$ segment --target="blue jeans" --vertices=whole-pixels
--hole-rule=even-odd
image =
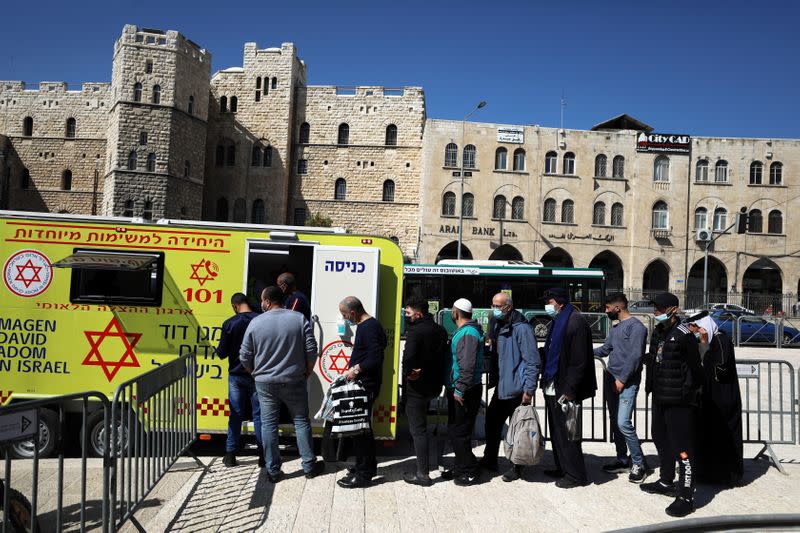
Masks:
[[[254,423],[255,435],[258,445],[262,447],[260,407],[255,387],[255,382],[251,376],[235,375],[228,375],[228,394],[230,411],[226,447],[226,452],[235,453],[240,447],[242,424],[244,420],[252,419]]]
[[[275,476],[280,470],[282,462],[278,445],[278,430],[281,402],[286,405],[294,421],[296,440],[301,457],[304,472],[309,473],[317,460],[313,450],[312,435],[308,407],[308,394],[306,378],[290,383],[272,383],[256,382],[256,389],[261,409],[261,420],[262,438],[268,473]]]
[[[627,451],[630,451],[631,463],[644,466],[644,457],[639,439],[632,421],[632,416],[636,401],[639,385],[635,384],[626,385],[618,395],[614,386],[615,379],[610,373],[605,372],[605,396],[608,408],[618,459],[623,462],[628,462]]]

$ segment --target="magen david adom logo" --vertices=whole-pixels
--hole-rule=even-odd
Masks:
[[[16,295],[23,297],[32,297],[43,293],[49,286],[52,280],[53,271],[49,259],[43,254],[35,250],[22,250],[9,257],[4,266],[4,281],[7,288]]]
[[[352,350],[352,344],[341,340],[337,340],[330,343],[323,348],[319,361],[319,368],[324,379],[329,383],[333,382],[336,378],[345,373],[348,367]]]

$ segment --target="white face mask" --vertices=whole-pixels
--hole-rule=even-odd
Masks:
[[[546,304],[545,307],[545,312],[551,317],[555,317],[558,313],[557,309],[556,309],[555,305],[550,304]]]

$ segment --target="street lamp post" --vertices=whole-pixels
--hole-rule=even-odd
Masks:
[[[480,101],[475,108],[466,115],[462,121],[462,127],[461,148],[462,152],[461,156],[460,177],[460,189],[459,212],[459,225],[458,234],[457,257],[459,261],[462,257],[462,250],[463,218],[464,212],[463,208],[464,186],[464,153],[465,125],[467,120],[478,110],[486,106],[486,101]]]

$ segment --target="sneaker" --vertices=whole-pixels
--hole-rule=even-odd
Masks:
[[[452,470],[442,470],[440,474],[440,478],[443,480],[447,481],[455,479],[454,478],[454,474]]]
[[[479,467],[492,472],[496,472],[499,470],[497,458],[492,459],[492,458],[484,456],[478,461]]]
[[[666,514],[673,517],[682,517],[686,516],[694,511],[693,499],[688,499],[679,495],[665,510]]]
[[[325,463],[322,461],[316,461],[308,472],[304,473],[306,479],[312,479],[325,472]]]
[[[628,478],[629,482],[634,483],[641,483],[648,477],[649,473],[644,465],[634,464],[631,468]]]
[[[644,483],[640,485],[640,489],[645,492],[652,494],[659,494],[674,497],[675,495],[675,488],[674,483],[667,483],[661,480],[651,483]]]
[[[269,482],[275,484],[282,480],[284,475],[283,471],[279,471],[275,474],[273,474],[267,473],[267,477]]]
[[[626,462],[621,461],[618,459],[613,462],[614,463],[609,463],[602,466],[602,471],[609,473],[618,474],[628,472],[630,465]]]
[[[503,474],[502,479],[505,482],[511,482],[520,479],[522,467],[518,465],[511,465],[513,466]]]
[[[235,454],[232,452],[226,452],[223,458],[222,462],[225,467],[234,467],[238,466],[238,462],[237,462]]]
[[[478,483],[479,477],[477,474],[463,474],[454,479],[454,483],[459,486],[467,486],[474,485]]]

